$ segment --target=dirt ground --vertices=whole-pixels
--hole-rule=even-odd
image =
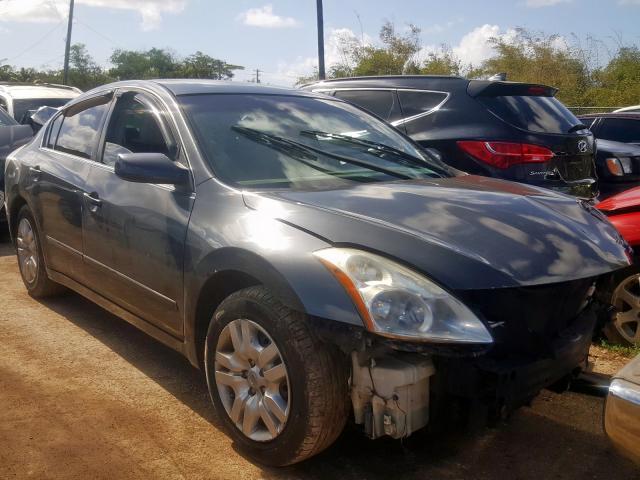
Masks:
[[[184,359],[126,323],[74,294],[40,303],[27,296],[21,283],[12,249],[5,243],[0,244],[0,478],[117,479],[214,479],[248,478],[283,479],[376,479],[395,478],[462,479],[640,479],[640,471],[614,452],[601,431],[603,400],[573,393],[558,395],[544,391],[531,407],[520,409],[507,424],[473,435],[454,434],[436,439],[419,434],[404,442],[380,440],[371,443],[354,430],[347,430],[331,449],[307,463],[284,469],[265,469],[241,457],[222,431],[209,403],[203,376]]]

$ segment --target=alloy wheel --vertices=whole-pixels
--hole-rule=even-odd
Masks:
[[[215,355],[215,382],[222,403],[227,413],[237,428],[247,437],[255,441],[263,442],[273,440],[282,432],[289,416],[290,406],[290,389],[287,369],[279,349],[269,334],[259,324],[247,319],[237,319],[228,323],[221,332],[217,343]]]
[[[21,272],[25,281],[29,284],[34,283],[37,277],[38,263],[38,254],[35,233],[31,224],[27,218],[23,218],[19,221],[16,239],[18,258]]]
[[[640,344],[640,274],[635,274],[628,277],[621,282],[613,293],[612,299],[612,303],[616,310],[613,320],[616,329],[623,338],[630,343],[635,344]]]

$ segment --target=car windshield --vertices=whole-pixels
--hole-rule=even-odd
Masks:
[[[34,111],[43,106],[56,107],[61,107],[71,100],[68,98],[37,98],[35,99],[16,99],[13,101],[14,117],[17,121],[24,123],[26,120],[24,115],[31,111]]]
[[[204,94],[179,96],[179,100],[194,129],[202,150],[217,176],[225,182],[244,188],[285,188],[305,190],[339,188],[355,183],[452,176],[447,167],[428,153],[421,150],[391,127],[355,107],[340,101],[317,97],[257,94]]]
[[[1,108],[0,109],[0,126],[3,126],[16,125],[17,123],[10,115]]]

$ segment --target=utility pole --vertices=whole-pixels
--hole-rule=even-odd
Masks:
[[[68,24],[66,40],[65,53],[64,65],[63,80],[63,84],[67,85],[68,83],[69,61],[71,41],[72,29],[73,16],[74,4],[74,0],[70,0],[68,20]]]
[[[323,81],[326,77],[325,68],[324,41],[323,6],[322,0],[317,0],[317,24],[318,46],[318,55],[319,75],[319,79]]]
[[[258,69],[255,70],[256,74],[256,83],[260,83],[260,70]]]

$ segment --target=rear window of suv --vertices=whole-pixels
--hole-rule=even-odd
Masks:
[[[558,134],[568,133],[577,125],[581,124],[580,120],[572,113],[558,100],[554,97],[546,96],[525,96],[516,95],[512,96],[480,96],[476,98],[494,114],[504,121],[516,127],[533,132],[542,132]]]

